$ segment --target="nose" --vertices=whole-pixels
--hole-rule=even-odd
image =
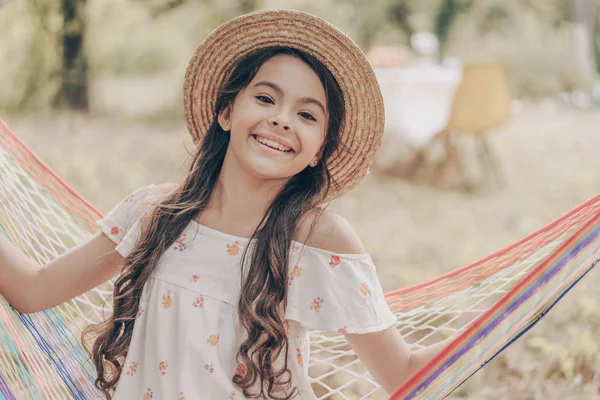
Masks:
[[[287,131],[290,129],[289,125],[285,124],[281,124],[283,128],[286,132]],[[272,122],[273,127],[274,126],[279,126],[280,124],[278,121],[274,120]]]
[[[274,127],[282,127],[284,131],[289,131],[291,128],[291,124],[290,124],[288,119],[283,116],[282,113],[278,113],[278,115],[273,116],[270,121],[270,124]]]

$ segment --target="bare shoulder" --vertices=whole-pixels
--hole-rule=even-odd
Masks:
[[[340,254],[363,254],[365,251],[363,244],[355,230],[347,220],[339,215],[327,209],[317,209],[305,217],[299,225],[294,239],[309,246]]]

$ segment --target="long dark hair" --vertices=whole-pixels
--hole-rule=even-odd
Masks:
[[[289,179],[272,202],[252,236],[254,240],[251,252],[247,246],[242,258],[242,285],[238,308],[240,322],[247,333],[247,338],[240,346],[237,361],[246,365],[246,373],[234,375],[233,380],[246,397],[290,399],[296,395],[298,388],[292,387],[291,374],[287,366],[288,342],[283,320],[287,295],[286,275],[291,241],[302,219],[319,207],[334,184],[327,167],[327,161],[339,146],[339,133],[343,119],[344,105],[341,89],[328,69],[314,57],[295,49],[274,47],[255,52],[239,62],[219,94],[214,111],[216,116],[232,104],[238,93],[249,84],[264,63],[276,55],[284,54],[296,57],[311,67],[318,76],[325,90],[329,115],[327,131],[319,163],[314,167],[308,167]],[[206,135],[193,155],[189,171],[183,183],[170,193],[145,217],[140,240],[125,261],[124,269],[114,284],[113,315],[101,324],[89,326],[83,333],[83,342],[87,344],[93,339],[93,346],[86,346],[97,371],[96,385],[109,400],[121,375],[130,342],[141,295],[144,285],[151,275],[161,254],[172,245],[195,216],[199,215],[206,207],[217,183],[229,142],[229,133],[223,131],[215,117]],[[283,365],[277,362],[283,354]],[[258,386],[258,393],[249,391]]]

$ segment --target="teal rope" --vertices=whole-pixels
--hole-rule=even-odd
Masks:
[[[32,398],[36,400],[44,400],[38,389],[36,384],[32,377],[30,369],[21,362],[22,356],[16,345],[7,333],[7,329],[3,321],[0,319],[0,338],[2,341],[4,348],[8,349],[10,353],[17,365],[17,371],[21,379],[28,384],[26,385]],[[31,390],[35,388],[35,393]]]
[[[61,339],[61,342],[70,345],[70,352],[74,359],[92,382],[96,377],[89,372],[88,368],[86,368],[86,364],[91,365],[89,358],[81,343],[72,341],[73,333],[62,318],[57,314],[55,308],[44,311]]]
[[[443,390],[453,384],[458,376],[474,365],[477,358],[486,353],[494,344],[490,344],[479,353],[477,357],[467,364],[455,374],[455,376],[447,381],[445,385],[441,386],[439,390],[434,394],[435,398],[440,395]],[[522,321],[527,313],[550,296],[550,293],[564,282],[564,280],[557,283],[533,306],[528,309],[515,323],[516,324]],[[509,343],[509,344],[513,342],[517,339],[531,327],[541,319],[541,317],[547,313],[546,310],[540,317],[533,322],[531,326],[525,327],[523,332],[518,333]],[[555,302],[551,304],[548,310],[554,305],[573,287],[574,283],[578,283],[583,276],[579,278],[572,284],[568,286],[563,294],[559,296]],[[589,261],[589,259],[585,259],[572,269],[571,273],[569,273],[569,277],[579,270],[582,265]],[[502,332],[499,336],[500,337],[506,336],[511,327],[509,327]],[[600,248],[598,245],[592,252],[592,254]],[[480,366],[479,369],[489,362],[489,361]],[[587,269],[586,273],[590,271]],[[457,386],[453,391],[457,389]]]
[[[35,382],[32,377],[31,372],[28,367],[21,362],[21,353],[12,339],[8,334],[6,326],[2,320],[0,320],[0,338],[5,346],[2,347],[9,349],[11,356],[12,354],[13,359],[17,365],[17,371],[21,379],[25,382],[27,382],[27,387],[32,398],[43,400],[43,398],[40,393]],[[14,243],[3,224],[0,223],[0,234],[2,234],[12,243]],[[1,400],[5,400],[5,398],[0,392]],[[35,393],[31,390],[35,388]]]

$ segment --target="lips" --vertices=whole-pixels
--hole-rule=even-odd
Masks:
[[[254,134],[253,133],[253,137],[255,141],[262,145],[281,152],[284,153],[290,153],[294,152],[294,150],[280,142],[260,135]]]

